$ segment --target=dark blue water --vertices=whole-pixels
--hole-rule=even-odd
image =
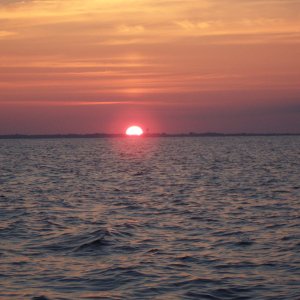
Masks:
[[[157,138],[22,140],[0,140],[0,299],[208,299],[300,299],[300,137],[225,137],[221,138]]]

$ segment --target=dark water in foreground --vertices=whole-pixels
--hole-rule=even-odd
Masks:
[[[300,137],[250,137],[218,138],[85,139],[71,140],[0,140],[0,299],[32,299],[43,295],[49,299],[237,299],[300,299],[300,164]]]

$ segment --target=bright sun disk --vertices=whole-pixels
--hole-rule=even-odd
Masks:
[[[131,136],[141,136],[143,133],[143,131],[141,127],[137,126],[129,126],[131,127],[127,128],[126,133],[126,135]]]

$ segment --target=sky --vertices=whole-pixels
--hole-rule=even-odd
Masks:
[[[181,133],[186,132],[255,132],[259,133],[300,132],[300,0],[294,0],[85,0],[0,0],[0,134],[16,134],[92,133],[96,132],[121,133],[130,125],[139,125],[151,132]]]

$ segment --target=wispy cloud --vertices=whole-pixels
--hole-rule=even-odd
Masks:
[[[16,35],[16,32],[8,31],[0,31],[0,39],[3,38],[11,37],[12,36]]]
[[[300,2],[293,0],[278,1],[274,0],[228,0],[198,0],[185,1],[175,0],[93,0],[87,1],[75,0],[63,1],[59,0],[7,1],[1,0],[0,5],[0,66],[4,75],[0,76],[1,100],[5,97],[35,97],[43,99],[42,94],[57,96],[58,92],[71,98],[90,97],[95,100],[104,95],[118,98],[139,97],[146,101],[145,95],[199,92],[206,91],[255,89],[265,87],[272,89],[291,87],[295,89],[300,77],[300,63],[295,58],[300,46]]]

